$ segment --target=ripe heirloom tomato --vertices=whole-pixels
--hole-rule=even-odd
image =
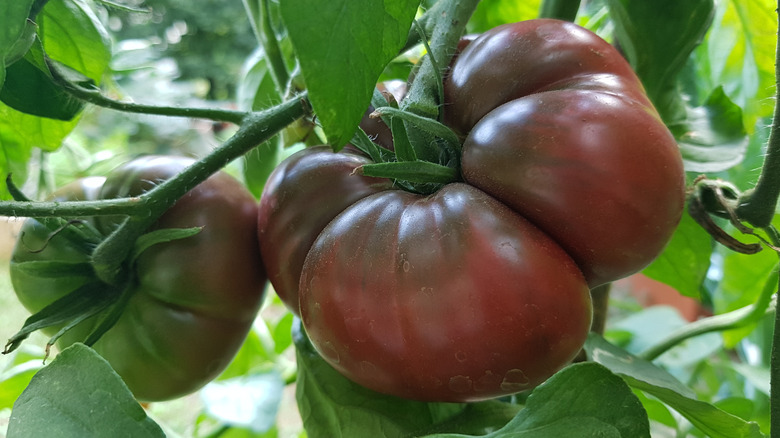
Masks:
[[[455,182],[427,197],[398,190],[384,191],[358,201],[328,224],[309,251],[300,280],[301,319],[314,346],[332,366],[356,382],[371,389],[413,399],[433,401],[476,401],[535,387],[568,362],[580,350],[591,323],[590,293],[577,266],[555,242],[511,209],[476,188]]]
[[[555,20],[536,20],[498,27],[474,39],[461,51],[445,78],[444,121],[462,136],[462,181],[450,183],[429,195],[406,192],[381,179],[363,177],[357,168],[370,162],[349,152],[302,151],[276,169],[264,191],[258,215],[260,245],[273,282],[283,299],[299,316],[314,347],[330,365],[355,382],[377,391],[416,400],[454,402],[488,399],[535,387],[571,361],[579,352],[590,328],[592,313],[589,288],[638,271],[660,253],[680,219],[684,197],[683,163],[675,142],[644,93],[641,83],[621,55],[597,36],[573,24]],[[294,244],[279,243],[294,235]]]
[[[141,254],[136,263],[132,297],[120,319],[93,347],[108,360],[138,399],[147,401],[171,399],[194,391],[213,379],[228,365],[250,329],[262,300],[266,279],[257,246],[257,207],[253,197],[239,182],[222,171],[212,176],[185,195],[156,222],[152,229],[203,227],[196,236],[154,245]],[[11,279],[17,296],[30,311],[35,312],[87,282],[87,278],[56,279],[31,277],[18,267],[22,262],[41,260],[86,261],[89,257],[70,247],[69,242],[56,234],[49,240],[50,231],[33,218],[24,224],[11,261]],[[56,197],[61,200],[109,198],[138,195],[179,172],[194,161],[189,158],[150,156],[134,160],[113,171],[105,180],[86,179],[67,186]],[[57,344],[63,348],[75,342],[83,341],[96,325],[98,318],[92,317],[61,337]],[[99,217],[97,229],[108,232],[121,218]]]
[[[647,266],[663,249],[680,220],[684,203],[685,179],[678,145],[646,96],[641,83],[621,54],[598,36],[572,23],[545,18],[496,27],[472,42],[457,58],[445,83],[445,122],[465,136],[461,166],[465,181],[504,202],[554,238],[577,262],[592,287],[630,275]]]

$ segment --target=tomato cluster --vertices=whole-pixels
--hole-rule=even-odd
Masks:
[[[94,344],[94,348],[111,363],[138,399],[150,401],[174,398],[194,391],[216,377],[227,365],[241,345],[255,318],[265,290],[266,280],[256,241],[257,203],[241,183],[225,173],[220,172],[212,176],[185,195],[155,223],[152,229],[203,227],[197,235],[152,246],[136,259],[131,296],[123,313],[115,325]],[[95,279],[88,276],[37,276],[24,269],[25,262],[46,261],[88,262],[90,255],[59,233],[54,233],[35,218],[24,223],[12,256],[10,272],[13,286],[20,302],[33,313]],[[62,188],[55,195],[56,200],[87,200],[138,195],[181,171],[194,161],[188,158],[149,156],[131,161],[113,171],[107,178],[95,177],[77,181]],[[58,342],[60,347],[83,341],[101,320],[102,314],[86,320],[62,336]],[[118,217],[82,218],[106,235],[124,218]],[[60,327],[45,330],[52,336]]]
[[[573,359],[582,346],[591,324],[590,288],[640,271],[660,253],[682,216],[685,182],[681,158],[675,141],[649,101],[637,76],[616,49],[594,34],[569,22],[541,19],[497,27],[470,42],[455,60],[445,80],[444,122],[462,136],[461,181],[448,184],[433,194],[421,195],[398,189],[391,180],[362,176],[355,170],[371,161],[353,149],[335,153],[316,147],[293,155],[272,173],[261,199],[258,223],[261,252],[276,291],[293,312],[298,313],[314,346],[329,363],[347,377],[373,390],[413,399],[456,402],[486,399],[534,387]]]
[[[393,180],[366,176],[356,170],[373,162],[354,147],[335,153],[325,146],[307,148],[282,162],[268,179],[259,205],[239,182],[219,172],[182,197],[151,229],[202,227],[198,235],[151,246],[133,260],[129,300],[120,318],[93,346],[109,361],[140,400],[163,400],[191,392],[215,377],[233,357],[250,328],[262,300],[267,274],[281,300],[300,318],[312,343],[328,363],[352,380],[374,390],[411,399],[454,402],[482,400],[533,388],[571,361],[580,350],[592,323],[590,289],[641,270],[660,253],[679,221],[683,208],[685,180],[678,146],[646,96],[642,84],[618,51],[598,36],[569,22],[541,19],[496,27],[475,39],[465,39],[444,81],[443,121],[463,140],[459,166],[461,178],[429,194],[412,193]],[[89,265],[91,247],[75,243],[34,218],[25,223],[11,262],[11,280],[21,302],[34,313],[96,278],[86,275],[34,276],[30,262],[64,261]],[[56,200],[81,200],[135,196],[183,170],[192,159],[151,156],[131,161],[104,178],[84,179],[61,189]],[[85,339],[101,321],[100,315],[87,319],[59,339],[60,347]],[[123,218],[103,217],[82,219],[105,237]],[[377,142],[391,150],[393,140],[385,125],[364,123]]]

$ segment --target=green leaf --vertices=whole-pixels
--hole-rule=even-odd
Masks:
[[[722,277],[712,294],[712,300],[715,313],[720,314],[732,311],[757,302],[762,295],[771,294],[778,289],[778,276],[776,270],[778,260],[775,252],[766,250],[753,255],[742,254],[719,247],[718,252],[723,265],[719,266]],[[724,332],[723,336],[727,347],[732,348],[755,328],[757,320],[744,328]]]
[[[524,409],[504,427],[484,436],[488,438],[520,438],[599,437],[634,438],[650,437],[648,418],[640,402],[623,380],[601,365],[594,363],[578,363],[562,370],[534,390],[528,398]],[[466,436],[459,434],[442,434],[430,436],[430,438],[457,438]]]
[[[714,12],[714,0],[658,0],[654,1],[606,0],[615,25],[616,38],[622,50],[644,84],[648,94],[665,120],[673,119],[672,114],[680,98],[676,88],[677,77],[692,52],[701,42],[712,20]],[[671,97],[665,95],[672,92]]]
[[[481,0],[467,26],[467,31],[471,33],[481,33],[502,24],[516,22],[536,18],[539,13],[542,1],[538,0],[523,1],[511,0]]]
[[[669,128],[679,143],[686,171],[711,173],[726,170],[738,164],[744,159],[749,140],[743,124],[741,109],[726,96],[722,88],[718,87],[712,93],[704,104],[698,107],[685,107],[686,116],[681,119],[668,123]]]
[[[447,403],[426,403],[406,400],[374,392],[348,380],[320,358],[304,334],[300,321],[295,320],[293,336],[297,352],[298,374],[296,396],[300,413],[309,438],[353,437],[404,437],[420,435],[414,432],[425,430],[463,410],[463,405]]]
[[[37,373],[14,405],[8,428],[8,436],[29,437],[61,436],[68,437],[110,436],[117,437],[164,437],[164,433],[156,423],[147,416],[144,410],[135,400],[129,390],[105,359],[83,344],[75,344],[60,353],[50,364]]]
[[[770,394],[770,386],[771,378],[770,369],[767,367],[755,366],[743,363],[736,363],[732,365],[737,372],[738,372],[757,389],[769,397]]]
[[[274,353],[273,339],[267,329],[263,324],[256,324],[250,332],[239,350],[228,366],[220,375],[217,380],[225,380],[256,373],[267,371],[274,366],[276,357]]]
[[[85,106],[84,102],[78,100],[63,92],[53,79],[44,58],[43,48],[38,40],[23,58],[6,69],[6,81],[0,93],[0,100],[13,109],[31,115],[66,121],[71,120],[77,116]]]
[[[203,227],[194,227],[190,228],[167,228],[152,231],[141,236],[136,240],[130,260],[134,261],[145,251],[151,247],[158,244],[183,239],[194,236],[200,233]]]
[[[379,177],[403,180],[404,181],[418,183],[438,183],[445,184],[457,181],[459,175],[457,170],[453,168],[425,161],[400,161],[398,162],[391,162],[366,164],[356,169],[360,174],[373,177]]]
[[[44,46],[47,56],[69,67],[94,80],[96,84],[100,84],[111,60],[110,39],[106,30],[87,4],[81,0],[50,0],[45,6],[39,19],[42,31],[38,33]]]
[[[42,278],[58,278],[67,277],[71,278],[75,277],[90,278],[94,273],[91,264],[86,261],[82,262],[76,261],[54,260],[31,260],[33,261],[15,262],[14,267],[15,271],[27,275]]]
[[[15,1],[6,1],[0,3],[0,88],[3,87],[6,66],[12,64],[15,58],[17,59],[27,51],[16,44],[22,39],[25,34],[29,34],[29,26],[28,17],[34,0],[17,0]]]
[[[37,359],[22,363],[7,370],[0,374],[0,410],[12,408],[14,402],[22,393],[27,386],[34,375],[43,365],[42,359]]]
[[[710,264],[710,254],[712,250],[711,240],[707,232],[693,220],[686,211],[672,237],[662,253],[646,268],[642,272],[649,277],[673,287],[681,294],[690,297],[699,298],[701,294],[701,287],[706,277]]]
[[[102,311],[107,308],[119,298],[118,294],[107,288],[104,284],[97,282],[90,282],[81,286],[51,303],[26,319],[23,327],[8,340],[3,354],[13,351],[33,332],[50,327],[68,326],[70,322],[79,322]],[[61,333],[54,336],[58,337]]]
[[[591,334],[585,344],[585,348],[592,360],[605,366],[623,378],[632,387],[650,394],[674,409],[711,438],[764,438],[757,423],[747,422],[708,403],[697,400],[692,390],[681,383],[666,371],[623,350],[609,343],[599,335]]]
[[[699,89],[700,94],[705,95],[718,86],[722,85],[725,91],[736,104],[743,108],[746,126],[752,127],[758,119],[771,116],[774,107],[775,77],[775,48],[777,41],[776,34],[778,27],[776,9],[778,4],[771,0],[730,0],[717,2],[717,7],[711,28],[703,44],[695,50],[691,65],[695,66],[696,74],[691,79],[691,85]]]
[[[420,0],[391,0],[362,2],[357,6],[353,0],[334,0],[325,2],[318,0],[280,0],[281,13],[300,63],[310,100],[330,144],[339,149],[350,140],[364,112],[368,106],[377,80],[387,64],[397,56],[406,41]]]
[[[274,343],[274,352],[278,355],[282,354],[293,342],[292,337],[292,329],[294,321],[293,313],[287,312],[276,324],[271,331],[272,336]]]

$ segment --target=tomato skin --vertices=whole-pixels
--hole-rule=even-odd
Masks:
[[[543,19],[496,27],[471,43],[458,58],[445,85],[447,121],[466,136],[461,163],[463,178],[515,209],[561,244],[581,267],[591,288],[629,275],[646,267],[662,250],[680,221],[685,197],[685,177],[678,145],[645,95],[641,83],[617,50],[590,32],[570,23]]]
[[[153,229],[203,227],[199,234],[185,239],[155,245],[141,254],[136,263],[134,291],[125,311],[117,322],[93,347],[107,359],[139,400],[150,401],[170,399],[195,391],[216,377],[230,362],[250,329],[263,298],[266,280],[256,242],[257,207],[253,197],[238,181],[223,173],[217,173],[186,194],[154,224]],[[170,177],[195,161],[187,158],[151,156],[135,160],[113,171],[108,177],[99,194],[101,198],[139,195],[155,183]],[[19,279],[12,263],[11,276],[17,294],[28,309],[34,312],[72,290],[53,283],[43,290],[50,296],[37,295],[33,301],[25,298],[34,296],[33,285]],[[58,345],[63,348],[84,338],[96,324],[95,318],[90,318],[60,339]],[[33,254],[18,244],[12,259],[50,260],[58,254],[45,251]],[[111,218],[102,217],[97,226],[105,230],[111,228]],[[52,249],[68,245],[55,236],[50,243]]]
[[[292,155],[275,169],[267,181],[260,201],[257,226],[260,250],[271,282],[278,296],[293,313],[299,315],[298,289],[301,272],[306,255],[315,239],[332,219],[350,205],[366,196],[391,188],[391,181],[379,178],[362,177],[354,174],[356,168],[372,162],[360,153],[347,150],[335,153],[325,146],[309,148]]]
[[[551,19],[538,19],[498,26],[484,33],[474,40],[462,51],[453,65],[444,86],[445,99],[444,112],[445,123],[466,135],[476,123],[489,112],[502,104],[520,97],[531,95],[575,78],[586,80],[595,76],[618,78],[627,82],[619,91],[651,106],[638,79],[630,66],[616,49],[593,33],[572,23]]]
[[[300,282],[301,319],[314,346],[331,365],[356,382],[374,390],[413,399],[435,401],[475,401],[509,394],[536,386],[570,361],[579,351],[591,325],[590,293],[577,266],[556,243],[506,206],[473,187],[456,182],[427,197],[396,190],[382,192],[360,200],[335,218],[318,237],[307,257]]]

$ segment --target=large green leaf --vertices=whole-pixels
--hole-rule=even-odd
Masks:
[[[686,212],[671,239],[662,253],[651,265],[644,269],[643,273],[649,277],[669,285],[685,296],[699,298],[701,293],[701,287],[710,265],[710,254],[712,250],[712,244],[708,233],[691,218]]]
[[[606,0],[614,23],[618,43],[644,84],[650,97],[666,120],[675,118],[671,113],[676,110],[677,102],[676,82],[678,74],[695,48],[702,40],[712,20],[714,9],[713,0],[658,0],[654,1]]]
[[[298,320],[293,336],[297,352],[298,374],[296,393],[299,410],[309,438],[353,437],[364,436],[368,437],[379,436],[390,438],[420,435],[414,432],[423,431],[463,410],[463,406],[458,404],[427,403],[405,400],[369,390],[345,378],[323,360],[311,346]]]
[[[594,363],[579,363],[566,368],[535,389],[528,398],[524,409],[504,427],[486,435],[486,438],[554,438],[564,437],[571,438],[601,437],[608,438],[650,438],[648,418],[640,402],[623,380],[601,365]],[[464,434],[437,434],[427,438],[466,438]]]
[[[730,100],[721,87],[717,87],[702,106],[696,107],[684,106],[684,117],[668,123],[669,128],[676,138],[681,149],[685,168],[688,172],[717,172],[726,170],[740,163],[744,158],[749,142],[747,134],[744,128],[741,109]]]
[[[666,371],[611,344],[598,335],[591,334],[586,343],[585,348],[592,360],[605,366],[622,377],[633,388],[641,390],[663,402],[678,412],[711,438],[764,438],[757,423],[744,421],[740,418],[726,412],[711,404],[696,399],[693,391],[681,383]]]
[[[3,87],[6,67],[22,56],[27,50],[32,42],[31,33],[34,33],[35,25],[28,18],[34,0],[19,0],[15,1],[6,1],[0,3],[0,88]]]
[[[8,428],[8,436],[29,437],[61,436],[68,437],[110,436],[121,437],[164,437],[163,432],[156,423],[147,416],[144,410],[133,397],[128,388],[107,362],[93,350],[81,344],[75,344],[60,353],[51,363],[36,374],[20,397],[15,401]]]
[[[66,121],[70,121],[80,113],[85,104],[62,91],[52,78],[52,74],[45,62],[43,48],[39,41],[36,42],[22,59],[9,66],[6,70],[6,80],[0,93],[0,101],[17,111],[36,116]]]
[[[405,43],[420,0],[377,0],[358,2],[351,0],[280,0],[281,12],[300,63],[311,103],[329,142],[338,149],[350,140],[365,110],[368,106],[376,83],[386,64],[396,56]]]
[[[46,52],[49,57],[79,72],[99,84],[101,83],[111,58],[110,40],[104,27],[88,6],[81,0],[50,0],[39,17],[40,30],[39,34]]]

